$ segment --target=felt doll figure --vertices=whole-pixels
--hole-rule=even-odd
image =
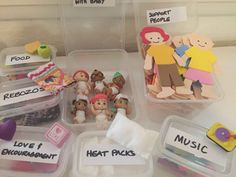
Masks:
[[[76,86],[77,92],[77,94],[82,95],[88,95],[90,91],[90,86],[88,82],[89,80],[89,76],[87,72],[83,70],[79,70],[75,72],[73,76],[73,78],[77,83],[77,88]]]
[[[105,129],[109,127],[108,126],[109,122],[108,122],[111,118],[112,117],[112,113],[108,110],[108,99],[107,95],[103,94],[99,93],[101,94],[96,94],[95,96],[91,98],[90,103],[91,101],[91,111],[96,117],[95,116],[97,127],[97,128],[101,129]]]
[[[121,94],[119,94],[115,97],[114,104],[115,109],[116,107],[117,112],[118,114],[118,112],[127,117],[127,114],[130,114],[131,111],[129,105],[129,101],[128,96],[125,95],[120,93]]]
[[[174,53],[174,49],[168,45],[168,41],[171,37],[169,35],[165,33],[163,29],[156,27],[144,27],[140,35],[144,44],[148,44],[151,46],[150,47],[147,51],[145,58],[144,70],[147,72],[152,70],[153,63],[153,59],[158,69],[158,74],[160,82],[161,88],[161,92],[156,95],[157,98],[164,98],[168,97],[172,95],[176,92],[178,94],[185,94],[187,95],[192,94],[192,91],[185,88],[184,85],[183,81],[180,76],[177,68],[175,60],[173,56]],[[172,85],[176,87],[176,90],[172,89]],[[180,62],[182,61],[178,61],[176,62]]]
[[[91,81],[93,90],[94,88],[95,93],[105,93],[107,89],[106,83],[103,81],[105,78],[103,73],[102,72],[95,69],[91,75]]]
[[[84,122],[86,120],[86,116],[88,107],[88,97],[84,95],[78,95],[76,99],[76,100],[73,101],[74,110],[71,112],[76,116],[73,119],[73,123],[75,124],[79,124]]]
[[[215,95],[213,89],[213,77],[212,79],[213,66],[215,65],[217,58],[213,53],[211,50],[214,44],[211,39],[205,37],[198,34],[190,34],[189,37],[190,43],[192,47],[188,49],[183,57],[184,58],[191,58],[188,68],[187,72],[185,74],[185,78],[184,82],[187,89],[190,90],[191,88],[192,82],[196,81],[200,82],[202,86],[202,90],[201,95],[204,97],[211,98],[215,98]]]
[[[125,84],[125,80],[123,76],[120,72],[116,72],[113,76],[112,83],[108,83],[108,89],[107,94],[111,100],[115,100],[113,99],[117,96],[115,95],[118,95]]]

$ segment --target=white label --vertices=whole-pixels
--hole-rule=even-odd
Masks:
[[[0,106],[3,106],[11,104],[16,103],[33,99],[42,97],[49,96],[50,94],[50,92],[46,91],[38,86],[30,86],[32,87],[28,87],[16,90],[12,90],[2,93],[0,93]]]
[[[135,152],[131,150],[127,150],[127,149],[118,145],[112,145],[114,144],[110,145],[86,145],[82,150],[82,160],[84,165],[143,165],[145,164],[145,160],[141,157],[137,155],[136,154]]]
[[[73,3],[74,7],[114,7],[115,5],[115,0],[73,0]]]
[[[50,61],[50,58],[43,58],[37,55],[32,55],[25,53],[24,54],[8,55],[6,57],[5,65],[13,65],[24,64],[29,63],[42,62],[46,62]]]
[[[173,23],[185,21],[187,20],[187,14],[186,7],[176,7],[174,8],[159,9],[149,10],[147,12],[147,19],[148,25],[157,25],[162,24]]]
[[[52,164],[57,164],[60,154],[60,149],[50,143],[46,142],[37,141],[23,140],[13,140],[15,141],[6,142],[0,145],[0,159],[11,160],[34,162]]]
[[[225,156],[225,151],[220,148],[216,145],[209,143],[206,138],[201,139],[185,132],[179,130],[175,128],[169,128],[165,141],[166,144],[170,145],[187,152],[195,155],[196,157],[205,159],[214,163],[217,163],[218,165],[225,166],[227,160]]]

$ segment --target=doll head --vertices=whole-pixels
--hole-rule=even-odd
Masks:
[[[79,70],[75,72],[73,76],[73,79],[77,81],[88,81],[89,80],[89,76],[87,72],[83,70]]]
[[[95,69],[91,75],[91,80],[92,82],[101,81],[104,79],[105,79],[104,74],[102,72]]]
[[[125,80],[123,76],[120,72],[116,72],[113,76],[113,80],[112,78],[113,83],[117,85],[119,88],[123,88],[124,84],[125,84]]]
[[[87,108],[88,104],[88,100],[87,96],[83,95],[78,95],[76,99],[76,100],[73,101],[73,104],[76,110],[81,110],[85,111]]]
[[[119,94],[115,97],[114,104],[115,108],[122,108],[127,110],[128,108],[129,100],[127,96],[123,94]]]
[[[93,97],[92,97],[91,101],[90,101],[94,108],[94,109],[99,110],[104,110],[108,109],[108,99],[107,95],[103,94],[97,94]]]
[[[149,44],[160,44],[158,45],[165,43],[169,40],[170,36],[167,34],[166,34],[164,30],[158,27],[144,27],[141,32],[140,35],[143,43],[148,45]]]
[[[213,49],[211,48],[215,45],[214,44],[210,38],[197,34],[192,34],[190,35],[189,36],[190,44],[193,46],[200,48],[204,50],[208,50]]]
[[[180,47],[183,43],[182,37],[180,36],[175,36],[172,40],[172,42],[176,48]]]

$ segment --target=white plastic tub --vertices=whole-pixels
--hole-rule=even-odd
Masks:
[[[61,149],[59,156],[59,159],[57,164],[42,163],[11,160],[2,159],[1,154],[0,157],[0,171],[1,177],[28,177],[26,176],[43,177],[45,176],[50,177],[62,177],[66,170],[66,169],[71,151],[71,145],[73,141],[73,136],[71,135],[69,139],[66,142]],[[23,140],[35,142],[35,141],[40,142],[49,142],[45,139],[44,135],[47,130],[46,128],[40,128],[24,127],[18,126],[14,137],[12,141],[10,142],[14,142],[16,140]],[[0,140],[0,147],[6,143],[10,143],[7,141]],[[20,151],[21,148],[16,149]],[[53,153],[55,152],[51,152],[49,153]]]
[[[27,79],[23,79],[12,82],[11,81],[0,83],[0,117],[1,117],[0,121],[8,118],[12,118],[16,121],[17,125],[38,126],[51,124],[55,121],[60,119],[63,107],[62,100],[63,94],[55,95],[51,95],[50,93],[43,90],[32,81]]]
[[[118,71],[125,77],[126,81],[124,87],[121,92],[129,97],[130,103],[129,103],[131,110],[131,114],[127,115],[131,119],[136,119],[139,115],[139,111],[141,111],[137,109],[137,104],[136,89],[134,86],[133,74],[131,70],[132,63],[130,63],[127,57],[127,53],[122,50],[90,50],[86,51],[75,51],[70,53],[69,56],[72,61],[67,63],[67,71],[72,75],[77,70],[81,69],[86,70],[90,75],[94,69],[101,70],[104,74],[106,79],[104,80],[107,82],[111,81],[113,74]],[[73,87],[66,90],[65,97],[66,99],[64,107],[65,113],[63,117],[63,122],[74,130],[79,131],[92,130],[96,129],[95,116],[89,113],[87,118],[85,122],[80,124],[73,124],[73,117],[71,113],[72,107],[72,101],[76,98],[76,94],[74,93],[74,89]],[[113,104],[110,100],[109,106],[111,110]],[[93,93],[89,95],[89,98],[95,94]]]
[[[167,118],[163,125],[159,136],[158,149],[160,153],[158,156],[158,162],[160,166],[164,166],[165,169],[173,169],[169,171],[174,174],[179,174],[184,175],[190,177],[200,176],[219,177],[227,176],[232,170],[232,166],[233,152],[226,152],[212,141],[206,136],[208,129],[192,122],[176,116],[171,116]]]
[[[23,46],[19,47],[16,47],[6,48],[0,51],[0,76],[2,81],[12,80],[16,80],[20,79],[25,78],[27,77],[27,73],[31,71],[48,62],[53,61],[56,57],[57,50],[54,46],[48,45],[51,49],[52,53],[51,57],[48,59],[44,59],[41,57],[37,55],[35,56],[39,59],[37,60],[30,60],[34,55],[29,54],[28,55]],[[7,62],[7,55],[11,56],[11,60],[19,61],[20,59],[18,58],[23,58],[21,63],[17,62],[13,62],[9,64],[9,62]],[[30,59],[25,59],[28,58]]]
[[[127,165],[112,165],[112,161],[109,166],[105,165],[92,165],[94,166],[89,165],[85,165],[82,157],[86,150],[86,145],[90,144],[94,147],[103,145],[104,146],[109,147],[109,145],[117,145],[117,143],[116,143],[111,140],[107,139],[105,135],[107,133],[103,131],[90,131],[92,132],[87,132],[80,134],[77,138],[73,147],[73,162],[71,174],[70,176],[73,177],[88,177],[92,176],[96,177],[102,177],[106,176],[113,177],[151,177],[153,174],[153,162],[151,157],[148,159],[143,159],[139,157],[145,163],[137,165],[131,164]],[[113,173],[107,174],[101,169],[107,168],[108,172],[113,171]],[[102,161],[96,160],[96,163],[98,164]],[[107,148],[110,150],[112,149]]]

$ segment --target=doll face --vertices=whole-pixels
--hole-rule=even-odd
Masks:
[[[163,44],[164,39],[161,35],[160,33],[156,32],[149,32],[151,33],[147,33],[146,32],[145,37],[149,42],[150,40],[150,43],[161,44]]]
[[[105,78],[102,72],[97,70],[94,70],[91,76],[91,80],[92,82],[101,81],[104,79],[105,79]]]
[[[123,76],[119,76],[115,78],[113,78],[112,82],[113,80],[113,84],[114,82],[119,88],[123,88],[124,84],[125,84],[125,80]]]
[[[87,78],[85,73],[83,72],[78,72],[74,77],[75,80],[78,81],[88,81],[88,78]]]
[[[75,102],[75,106],[76,110],[86,110],[87,106],[87,101],[84,100],[80,100]]]
[[[124,98],[120,98],[120,99],[115,100],[115,102],[114,106],[117,108],[121,108],[128,109],[128,100]]]
[[[191,45],[195,46],[204,50],[208,50],[212,48],[214,44],[211,40],[212,39],[206,38],[208,37],[201,36],[197,34],[193,34],[189,36],[190,41]]]
[[[97,110],[106,110],[108,108],[107,101],[106,99],[98,99],[94,104],[94,108]]]
[[[172,41],[174,45],[176,48],[181,46],[183,44],[182,37],[178,36],[177,36],[173,38]]]

